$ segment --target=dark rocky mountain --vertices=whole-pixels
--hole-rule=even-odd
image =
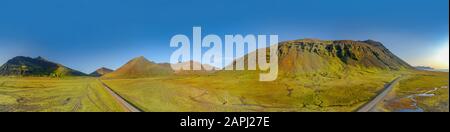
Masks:
[[[283,74],[320,74],[325,75],[336,74],[340,74],[344,75],[344,73],[363,71],[372,72],[378,70],[415,70],[415,68],[411,66],[388,50],[382,43],[371,40],[362,41],[344,40],[328,40],[306,39],[281,42],[278,45],[278,55],[279,71]],[[240,60],[244,59],[246,65],[247,63],[247,54],[245,57],[238,59]],[[258,52],[253,52],[249,54],[254,54]],[[227,67],[233,66],[231,64]]]
[[[103,67],[101,68],[100,68],[88,75],[91,75],[89,76],[99,77],[109,73],[113,72],[113,70]]]
[[[19,56],[11,59],[4,64],[0,67],[0,75],[3,76],[45,76],[54,77],[75,76],[84,76],[87,75],[83,73],[72,69],[57,63],[49,61],[41,57],[34,58]]]

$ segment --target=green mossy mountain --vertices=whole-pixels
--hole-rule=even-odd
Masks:
[[[371,40],[362,41],[342,40],[327,40],[304,39],[298,40],[282,42],[278,44],[278,56],[279,70],[282,75],[301,75],[308,74],[335,75],[339,74],[344,75],[353,72],[373,72],[379,70],[385,71],[388,70],[414,70],[414,68],[391,52],[379,42]],[[33,58],[20,56],[12,59],[0,67],[0,75],[5,76],[52,76],[56,77],[67,76],[84,76],[85,74],[75,70],[71,69],[60,64],[49,61],[41,57]],[[166,75],[170,75],[178,72],[171,69],[170,64],[166,63],[160,64],[152,62],[143,57],[138,57],[133,59],[123,66],[115,71],[108,69],[100,69],[100,71],[90,74],[93,76],[102,76],[106,78],[136,78],[157,76]],[[245,62],[247,63],[246,57],[244,57]],[[254,54],[257,52],[253,52],[249,54]]]
[[[281,70],[302,72],[321,71],[340,71],[349,68],[375,69],[384,70],[412,70],[414,68],[391,52],[379,42],[371,40],[363,41],[339,40],[335,41],[325,41],[309,39],[302,40],[281,42],[278,48],[279,54],[279,65]]]
[[[49,61],[41,57],[33,58],[21,56],[18,56],[13,58],[9,60],[4,64],[0,67],[0,76],[29,76],[50,77],[57,77],[78,76],[83,76],[87,75],[83,73],[72,69],[60,64]]]

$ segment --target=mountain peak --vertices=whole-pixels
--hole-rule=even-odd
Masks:
[[[31,57],[23,56],[18,56],[14,57],[8,61],[16,60],[20,60],[29,59],[33,59]]]
[[[177,70],[175,70],[175,73],[188,73],[193,72],[191,73],[204,72],[210,72],[220,69],[216,67],[208,64],[203,64],[199,62],[193,60],[189,60],[191,61],[180,62],[172,65],[176,65],[178,67],[188,67],[189,65],[189,69]],[[194,65],[201,65],[202,69],[200,70],[193,70]],[[211,71],[207,71],[206,69],[212,69]]]

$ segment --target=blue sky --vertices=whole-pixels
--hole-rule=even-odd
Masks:
[[[365,40],[372,39],[383,42],[386,46],[397,55],[413,65],[430,65],[441,68],[448,68],[448,61],[438,65],[436,61],[442,58],[441,54],[445,48],[448,56],[449,16],[449,0],[443,0],[277,0],[140,0],[0,0],[0,64],[15,56],[43,56],[48,59],[82,71],[88,73],[100,67],[118,68],[132,58],[142,55],[153,61],[162,62],[168,62],[171,54],[175,49],[169,47],[170,38],[177,34],[192,34],[192,26],[202,26],[204,34],[214,33],[219,35],[232,34],[278,34],[281,40],[290,40],[304,38]]]

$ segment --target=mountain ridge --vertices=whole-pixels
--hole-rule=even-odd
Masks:
[[[298,39],[300,40],[285,41],[272,46],[277,46],[279,69],[282,74],[296,75],[305,74],[341,74],[346,71],[361,71],[384,70],[415,70],[413,67],[394,54],[381,43],[373,40],[358,41],[350,40],[330,40],[308,39]],[[248,62],[248,56],[251,54],[257,54],[259,51],[254,51],[236,60],[226,67],[233,66],[236,62],[244,60],[246,65]],[[270,47],[267,47],[266,50],[270,50]],[[269,55],[270,51],[267,51],[267,55]]]
[[[90,76],[99,77],[100,77],[106,74],[113,72],[114,70],[108,68],[102,67],[93,72],[89,74]]]

